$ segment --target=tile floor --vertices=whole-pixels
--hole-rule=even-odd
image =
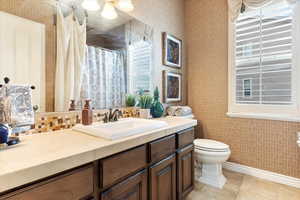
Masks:
[[[218,189],[205,185],[196,182],[195,189],[187,198],[186,200],[300,200],[300,189],[295,188],[271,182],[260,179],[254,177],[233,172],[224,170],[224,174],[227,178],[227,182],[222,190]]]

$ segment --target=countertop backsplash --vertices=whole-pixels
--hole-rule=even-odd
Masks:
[[[35,116],[35,123],[31,128],[31,130],[25,132],[17,133],[20,134],[39,134],[37,133],[56,131],[65,129],[69,129],[75,126],[76,124],[81,123],[81,111],[72,111],[68,112],[58,112],[40,113],[36,113]],[[123,116],[123,118],[134,117],[138,117],[139,115],[139,109],[137,108],[121,108]],[[98,122],[102,121],[103,117],[102,114],[109,111],[107,110],[93,110],[93,120],[94,122]]]

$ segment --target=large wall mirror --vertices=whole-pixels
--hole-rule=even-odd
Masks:
[[[1,36],[0,48],[2,52],[8,52],[1,55],[0,78],[7,76],[11,79],[11,84],[35,85],[36,90],[32,91],[33,103],[38,108],[37,112],[49,111],[54,112],[69,111],[71,100],[75,101],[76,109],[81,110],[84,100],[91,99],[93,109],[102,109],[124,106],[125,95],[129,93],[150,92],[153,88],[152,76],[153,72],[153,29],[130,15],[117,9],[117,19],[106,19],[102,17],[100,11],[86,11],[81,6],[82,0],[67,0],[53,1],[49,0],[56,11],[57,17],[55,24],[57,35],[53,48],[57,48],[56,53],[57,60],[55,68],[55,76],[47,74],[45,69],[47,52],[45,46],[45,27],[41,24],[2,12],[0,16],[1,27],[8,23],[18,26],[23,23],[22,28],[0,29],[0,36],[10,35],[9,43]],[[49,102],[53,105],[53,109],[46,109]],[[55,83],[50,86],[49,82]],[[57,10],[54,5],[58,6]]]

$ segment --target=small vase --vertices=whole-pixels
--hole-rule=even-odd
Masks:
[[[139,110],[140,114],[140,118],[148,119],[151,118],[150,109],[141,109]]]
[[[162,117],[164,112],[164,108],[163,106],[157,98],[155,101],[154,99],[154,101],[151,108],[151,114],[153,117],[154,118],[158,118]]]
[[[157,118],[162,117],[164,112],[164,108],[162,104],[160,103],[159,98],[159,90],[157,86],[154,91],[154,101],[151,107],[151,116],[152,114],[153,118]]]

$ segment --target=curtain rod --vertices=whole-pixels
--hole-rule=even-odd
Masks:
[[[67,8],[71,8],[69,5],[59,0],[45,0],[47,4],[48,4],[52,6],[57,7],[58,5],[59,4],[60,4]]]
[[[69,9],[74,10],[78,9],[78,6],[76,5],[70,5],[66,3],[61,1],[62,0],[56,0],[56,3],[59,5],[65,6],[64,7]],[[87,12],[84,10],[86,16],[87,16]]]
[[[76,4],[70,5],[60,0],[46,0],[48,3],[49,4],[56,7],[59,5],[61,5],[65,7],[66,8],[76,10],[74,9],[78,9],[78,5]],[[88,11],[84,10],[85,13],[88,13],[86,12]]]
[[[49,4],[51,4],[51,5],[56,7],[62,5],[60,6],[64,6],[66,8],[73,10],[73,13],[77,8],[78,10],[78,6],[76,5],[70,5],[66,3],[61,1],[62,0],[49,0]],[[87,11],[83,9],[86,20],[88,20],[88,13]],[[56,18],[54,15],[54,25],[56,25]]]
[[[56,2],[57,3],[62,5],[67,8],[72,9],[72,5],[71,7],[70,5],[66,3],[61,1],[62,0],[55,0]]]
[[[95,47],[101,49],[105,51],[115,52],[116,51],[120,51],[118,50],[114,50],[106,48],[99,46],[100,47]]]
[[[90,46],[103,50],[113,52],[117,51],[121,51],[123,49],[117,49],[115,50],[106,48],[99,46],[92,45],[88,45],[86,46]]]

